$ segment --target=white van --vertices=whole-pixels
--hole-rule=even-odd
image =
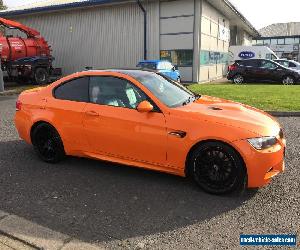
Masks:
[[[279,59],[273,51],[269,48],[265,46],[230,46],[229,49],[229,65],[233,64],[236,60],[251,59],[271,59],[269,60]]]

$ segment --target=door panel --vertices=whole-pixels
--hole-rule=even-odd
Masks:
[[[88,144],[86,139],[84,135],[83,124],[83,119],[84,115],[83,112],[85,107],[88,103],[79,102],[75,102],[67,100],[61,100],[52,98],[47,100],[46,110],[51,118],[53,124],[58,130],[61,136],[65,146],[66,150],[70,149],[73,151],[84,151],[88,150]]]
[[[69,149],[76,151],[86,151],[88,148],[87,140],[83,135],[83,113],[84,109],[88,102],[88,89],[89,77],[82,77],[80,78],[76,78],[69,81],[63,83],[54,89],[54,97],[47,99],[46,110],[49,114],[48,113],[48,117],[56,128],[57,128],[63,140],[65,148],[68,150]]]
[[[85,133],[92,151],[96,153],[104,154],[144,162],[152,163],[160,165],[166,165],[167,136],[166,131],[165,118],[163,114],[155,112],[147,113],[141,113],[134,109],[94,104],[91,103],[87,105],[85,109],[84,124]]]

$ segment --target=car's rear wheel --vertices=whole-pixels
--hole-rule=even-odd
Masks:
[[[232,80],[234,82],[232,83],[239,84],[243,84],[245,80],[243,76],[239,74],[238,74],[234,76]]]
[[[295,84],[295,79],[291,76],[286,76],[282,79],[282,83],[285,85],[291,85]]]
[[[55,128],[50,125],[46,123],[42,123],[38,125],[37,125],[32,132],[32,143],[36,152],[41,159],[46,162],[51,163],[56,163],[60,161],[65,157],[65,153],[63,143],[58,133]]]
[[[190,173],[198,185],[205,191],[214,194],[223,194],[238,190],[242,190],[245,188],[247,180],[247,176],[244,163],[241,157],[233,148],[226,144],[219,142],[211,141],[213,142],[207,142],[198,146],[192,153],[189,159],[188,165]]]

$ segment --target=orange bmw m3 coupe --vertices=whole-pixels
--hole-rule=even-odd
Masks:
[[[39,157],[46,162],[55,163],[67,156],[85,157],[107,161],[184,176],[191,176],[203,190],[216,194],[226,193],[246,187],[261,187],[270,182],[271,178],[284,170],[284,153],[286,144],[281,127],[276,120],[266,113],[246,105],[214,97],[196,95],[177,83],[163,76],[153,72],[138,70],[95,70],[76,73],[61,79],[48,86],[25,91],[20,95],[16,103],[15,125],[21,138],[33,146]]]

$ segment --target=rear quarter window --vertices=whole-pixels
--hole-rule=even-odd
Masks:
[[[88,77],[84,77],[82,78],[78,78],[64,83],[55,88],[54,92],[54,96],[56,99],[73,101],[80,102],[88,102],[89,100],[89,89],[88,87],[89,83],[89,79]]]

